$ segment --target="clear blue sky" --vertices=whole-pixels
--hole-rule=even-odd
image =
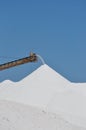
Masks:
[[[31,0],[13,0],[15,1],[9,0],[2,0],[4,1],[0,1],[0,56],[3,56],[14,57],[10,59],[0,58],[0,64],[9,61],[16,59],[17,57],[21,58],[25,56],[28,56],[30,51],[34,52],[41,55],[44,59],[47,64],[54,69],[59,73],[71,81],[76,82],[86,82],[86,0]],[[14,81],[17,81],[21,79],[26,76],[41,65],[40,61],[39,63],[23,65],[18,67],[12,68],[4,71],[0,71],[0,81],[2,81],[6,79],[10,79]]]

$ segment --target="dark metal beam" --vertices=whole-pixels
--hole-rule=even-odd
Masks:
[[[33,62],[37,61],[37,57],[35,53],[31,53],[29,57],[27,57],[13,61],[6,63],[0,65],[0,71],[6,69],[17,66],[23,64],[31,62]]]

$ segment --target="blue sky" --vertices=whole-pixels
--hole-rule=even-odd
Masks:
[[[2,0],[4,1],[0,1],[0,58],[0,64],[13,60],[17,58],[21,58],[25,56],[28,56],[31,51],[41,55],[44,59],[46,63],[47,64],[54,69],[59,73],[68,79],[73,82],[86,82],[86,1],[84,0],[42,0],[44,1],[38,0],[17,0],[13,1],[9,0]],[[37,63],[28,64],[2,71],[0,71],[0,81],[2,81],[6,79],[10,79],[14,81],[16,81],[20,80],[27,75],[32,72],[41,65],[40,61]],[[6,58],[2,58],[3,56],[8,57],[12,57],[7,59]]]

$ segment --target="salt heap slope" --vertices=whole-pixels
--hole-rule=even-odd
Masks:
[[[8,80],[1,83],[0,86],[0,99],[4,99],[6,100],[13,101],[26,104],[31,105],[42,107],[44,107],[44,109],[53,97],[56,92],[60,92],[68,90],[69,86],[69,81],[64,78],[61,76],[48,66],[46,65],[42,65],[42,66],[38,68],[38,69],[28,76],[19,82],[13,83],[15,82],[8,81]]]
[[[75,125],[73,125],[70,123],[69,123],[62,118],[61,117],[61,116],[47,112],[43,110],[30,106],[25,105],[13,102],[7,101],[0,101],[0,130],[86,130],[85,128],[79,127]]]

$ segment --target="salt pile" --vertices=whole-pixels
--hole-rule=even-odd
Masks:
[[[41,107],[46,107],[47,105],[50,101],[56,92],[61,92],[65,91],[69,89],[69,81],[68,81],[58,74],[56,72],[46,65],[43,65],[35,71],[30,75],[25,78],[19,82],[13,83],[15,82],[8,81],[8,80],[1,83],[0,86],[0,99],[3,99],[10,100],[26,104],[31,105],[33,105]]]
[[[45,64],[40,67],[35,71],[31,74],[22,80],[18,82],[14,83],[14,82],[8,80],[1,83],[0,84],[0,102],[5,101],[2,103],[4,107],[6,105],[4,104],[9,104],[8,106],[14,103],[15,104],[19,105],[25,108],[25,106],[28,107],[27,113],[28,113],[29,107],[34,107],[34,110],[32,108],[32,113],[34,113],[34,111],[37,108],[46,112],[46,113],[50,112],[49,116],[50,117],[50,115],[55,114],[57,120],[59,120],[58,122],[59,123],[54,124],[53,125],[54,118],[51,119],[51,118],[48,119],[47,124],[46,126],[44,123],[44,129],[48,130],[58,130],[56,129],[63,130],[67,130],[66,123],[68,124],[68,130],[82,130],[86,129],[86,84],[78,84],[72,83],[60,75],[52,69],[47,65]],[[48,128],[49,122],[48,121],[53,120],[51,124],[52,124],[52,129]],[[19,128],[19,124],[15,124],[16,130],[19,129],[20,129],[22,130],[26,128]],[[48,118],[46,117],[44,119],[44,115],[41,115],[39,111],[40,118],[45,120]],[[29,127],[27,121],[22,124],[28,126],[26,129],[27,130]],[[5,112],[3,113],[8,113],[7,110],[9,111],[9,109],[6,110],[5,108],[1,110]],[[43,124],[37,129],[42,130],[43,125]],[[64,122],[62,126],[60,127],[58,127],[62,124],[60,122],[59,124],[60,119],[63,123]],[[37,118],[37,114],[38,112],[36,112],[36,114],[34,118]],[[27,120],[31,121],[28,115]],[[36,130],[35,126],[34,128],[30,129],[31,130]],[[17,120],[17,117],[14,117],[16,118],[11,120]],[[19,111],[20,111],[21,107],[18,107]],[[13,110],[16,112],[17,110],[18,109]],[[23,114],[25,114],[25,111],[23,111]],[[1,129],[4,130],[4,127]],[[39,123],[43,123],[43,120],[42,122]]]

